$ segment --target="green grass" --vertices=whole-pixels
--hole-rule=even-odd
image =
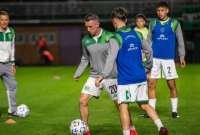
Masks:
[[[0,120],[0,135],[70,135],[69,130],[69,124],[74,119],[79,118],[79,112],[78,105],[79,97],[82,86],[87,78],[88,74],[88,70],[78,82],[71,80],[75,69],[74,67],[18,67],[17,72],[18,89],[17,96],[17,100],[18,104],[27,104],[31,110],[30,116],[24,119],[16,118],[17,124],[11,126],[4,124],[7,116],[7,102],[6,93],[3,85],[0,85],[0,111],[3,112],[3,116]],[[165,81],[161,79],[158,83],[158,87],[157,91],[158,99],[157,109],[163,122],[169,129],[169,135],[194,135],[199,132],[200,108],[199,110],[200,89],[199,85],[200,79],[200,65],[190,65],[184,69],[178,69],[179,75],[179,79],[177,82],[177,87],[179,90],[179,109],[181,117],[178,119],[172,119],[170,114],[169,93]],[[112,102],[105,92],[103,92],[99,100],[92,99],[90,103],[90,127],[92,135],[121,135],[120,124],[118,114]],[[145,119],[138,117],[143,112],[135,105],[131,105],[130,108],[133,113],[133,120],[140,135],[154,135],[158,134],[156,128],[150,119]],[[60,76],[61,80],[56,80],[53,78],[55,75]]]

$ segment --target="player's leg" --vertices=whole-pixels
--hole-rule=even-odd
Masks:
[[[153,66],[151,70],[150,77],[148,79],[148,88],[149,104],[155,109],[156,107],[156,90],[157,78],[158,80],[161,76],[161,60],[159,59],[154,58],[153,61]]]
[[[123,135],[130,135],[130,117],[128,109],[128,102],[132,101],[131,100],[130,91],[128,85],[118,85],[117,99],[119,104],[120,120],[123,133]]]
[[[82,93],[81,92],[80,99],[80,115],[82,120],[88,125],[89,110],[88,103],[90,99],[92,96],[88,94]]]
[[[136,100],[141,108],[143,109],[154,122],[157,127],[159,132],[164,132],[161,130],[166,130],[166,132],[165,132],[162,134],[160,135],[167,135],[167,130],[166,127],[165,129],[158,115],[155,110],[152,106],[148,104],[147,86],[147,84],[143,83],[145,84],[142,84],[138,85],[137,90],[137,96]]]
[[[123,131],[123,135],[130,135],[130,117],[128,109],[128,104],[126,103],[121,103],[119,106],[120,114],[120,118],[121,124]]]
[[[162,126],[163,128],[163,125],[155,110],[155,109],[148,104],[146,103],[142,103],[144,104],[139,104],[140,107],[145,111],[146,111],[146,112],[148,115],[154,122],[158,129],[159,131]]]
[[[172,117],[175,118],[179,117],[177,113],[178,99],[177,94],[177,90],[176,86],[175,79],[179,78],[178,77],[176,70],[175,64],[174,60],[163,60],[162,63],[163,67],[162,65],[163,69],[163,74],[166,80],[167,80],[167,84],[170,91],[171,104],[172,110]]]
[[[134,125],[131,117],[131,113],[129,109],[128,108],[129,113],[130,123],[130,135],[137,135],[137,133]],[[120,106],[117,101],[118,100],[114,100],[114,103],[118,111],[120,111],[119,106]]]
[[[124,134],[128,132],[130,132],[130,135],[137,135],[137,132],[134,125],[133,124],[132,120],[131,119],[131,114],[128,108],[128,103],[135,102],[136,98],[136,85],[118,85],[118,102],[120,105],[120,117],[121,123],[123,130]],[[122,103],[122,107],[121,105]]]
[[[3,81],[7,91],[8,105],[8,113],[11,115],[15,115],[17,116],[16,112],[17,108],[16,103],[16,93],[17,83],[15,78],[11,71],[11,65],[9,64],[5,64],[4,67],[4,75],[2,77]]]
[[[115,79],[105,79],[102,83],[103,86],[106,90],[110,96],[114,103],[118,111],[119,111],[119,105],[117,101],[117,91],[118,93],[117,86],[117,80]],[[131,114],[129,110],[130,123],[131,127],[130,131],[131,129],[131,132],[134,132],[135,131],[135,127],[134,126],[131,118]]]
[[[137,132],[134,125],[131,117],[131,113],[129,109],[128,108],[130,122],[130,135],[137,135]],[[121,106],[116,102],[118,101],[114,101],[114,103],[118,111],[120,112],[119,106]]]
[[[86,135],[90,135],[89,127],[88,124],[89,112],[89,108],[88,104],[89,100],[93,97],[97,97],[101,94],[100,93],[99,87],[98,89],[95,85],[95,78],[89,77],[85,84],[84,84],[80,97],[80,102],[79,100],[80,104],[79,102],[80,106],[80,114],[81,118],[87,125],[87,129],[85,133],[83,134]]]
[[[167,82],[170,92],[171,101],[172,115],[173,118],[178,118],[179,117],[177,107],[178,109],[178,101],[177,90],[175,80],[174,79],[172,80],[167,80]]]
[[[156,106],[156,99],[157,101],[156,96],[156,88],[157,80],[155,79],[149,78],[148,81],[148,91],[149,101],[149,105],[151,105],[155,110]]]

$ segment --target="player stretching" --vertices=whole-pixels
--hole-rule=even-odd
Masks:
[[[152,52],[150,46],[141,40],[141,35],[134,30],[127,26],[126,25],[128,13],[125,8],[120,7],[113,9],[112,14],[112,21],[113,25],[116,29],[116,36],[118,40],[120,48],[118,52],[117,59],[117,66],[118,74],[117,78],[118,82],[118,99],[120,114],[121,123],[123,131],[123,135],[137,135],[137,133],[130,132],[130,119],[128,108],[128,104],[133,102],[137,102],[142,109],[146,111],[149,116],[154,122],[158,129],[160,135],[167,135],[168,133],[167,129],[163,125],[156,112],[148,103],[147,86],[147,80],[144,66],[143,66],[141,50],[143,48],[146,55],[147,60],[146,69],[149,73],[152,63]]]
[[[82,40],[82,46],[83,52],[82,56],[81,61],[76,72],[74,76],[74,79],[79,79],[79,78],[82,74],[88,65],[89,63],[91,68],[90,75],[83,87],[80,98],[80,111],[81,119],[86,122],[87,126],[88,125],[88,121],[89,113],[88,104],[89,100],[93,97],[99,97],[100,95],[101,89],[104,88],[109,94],[113,101],[115,101],[115,102],[118,107],[116,100],[117,102],[117,90],[116,69],[114,65],[113,67],[113,63],[115,63],[115,59],[118,51],[118,46],[116,40],[113,39],[113,33],[107,31],[100,27],[100,23],[99,18],[97,15],[93,14],[89,14],[85,16],[85,20],[84,21],[86,29],[87,30],[89,34],[85,35]],[[104,77],[105,78],[101,85],[102,86],[96,87],[95,84],[95,79],[99,77],[100,76]],[[86,135],[90,135],[89,127],[88,130],[83,134]]]
[[[179,117],[177,111],[178,98],[177,97],[177,90],[175,81],[178,77],[176,70],[174,59],[175,58],[176,44],[176,39],[178,42],[178,52],[179,54],[181,67],[185,67],[186,63],[184,59],[185,55],[185,51],[183,37],[181,27],[179,22],[175,19],[170,18],[168,15],[169,11],[169,7],[167,3],[165,2],[159,2],[156,9],[158,18],[151,21],[150,24],[148,40],[152,41],[153,55],[153,68],[152,68],[150,77],[149,82],[149,104],[153,107],[155,108],[156,104],[156,92],[155,94],[157,79],[158,79],[162,77],[166,79],[170,92],[172,111],[172,118],[176,118]]]
[[[18,116],[16,110],[17,110],[16,103],[16,85],[17,85],[15,77],[16,70],[15,65],[15,59],[14,55],[15,51],[15,33],[13,28],[9,27],[8,28],[9,22],[9,16],[7,12],[5,11],[0,11],[0,76],[7,89],[8,105],[9,106],[8,111],[10,117],[14,115],[14,116]],[[8,124],[14,124],[15,122],[16,121],[11,121],[11,123],[8,122]]]

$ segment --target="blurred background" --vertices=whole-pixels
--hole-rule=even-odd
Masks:
[[[50,53],[51,54],[46,53],[52,60],[50,64],[57,65],[74,65],[80,63],[81,51],[81,38],[84,33],[83,17],[88,13],[91,12],[97,13],[100,17],[103,27],[109,30],[113,30],[111,23],[110,15],[113,8],[117,6],[122,6],[128,9],[129,13],[129,23],[133,23],[136,14],[141,13],[145,14],[149,20],[155,17],[155,7],[159,0],[0,0],[0,9],[8,11],[10,15],[11,21],[10,25],[16,29],[16,59],[18,65],[34,65],[49,64],[47,60],[47,62],[41,61],[39,53],[38,53],[41,46],[45,46]],[[171,16],[177,18],[181,23],[184,36],[186,51],[186,57],[187,63],[199,63],[200,61],[200,0],[168,0],[171,10]]]

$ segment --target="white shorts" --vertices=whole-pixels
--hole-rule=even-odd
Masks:
[[[147,82],[143,82],[143,83],[134,84],[124,85],[118,85],[118,102],[119,104],[124,103],[136,102],[139,103],[148,103],[148,97]]]
[[[95,97],[99,97],[102,90],[104,88],[108,93],[112,99],[113,100],[117,100],[117,79],[105,79],[101,82],[101,86],[100,87],[96,87],[95,84],[95,82],[96,78],[91,77],[90,76],[84,85],[82,91],[82,93],[88,94]]]
[[[151,70],[151,78],[154,79],[164,78],[168,80],[173,79],[174,79],[178,78],[177,71],[176,73],[176,68],[174,60],[169,60],[161,59],[153,58],[153,66]]]

